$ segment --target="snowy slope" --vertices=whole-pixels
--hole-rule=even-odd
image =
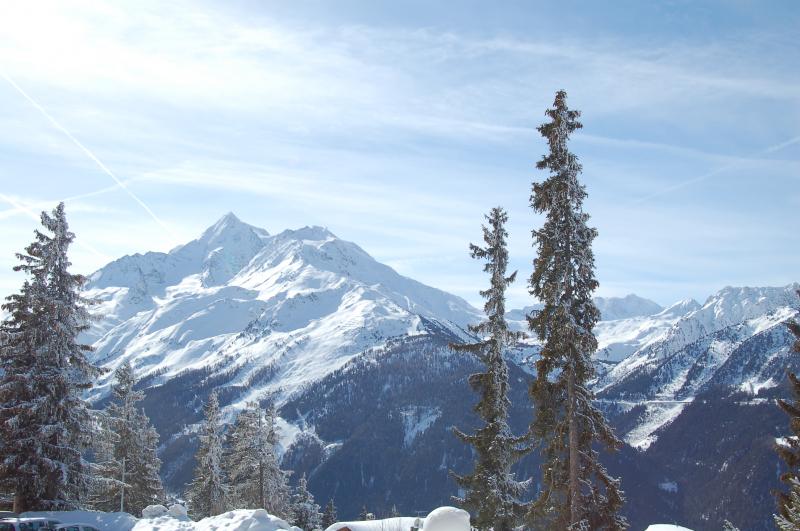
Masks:
[[[629,421],[623,435],[627,443],[644,450],[656,440],[658,430],[673,421],[700,391],[712,386],[741,390],[753,394],[763,389],[777,385],[782,377],[791,340],[783,323],[797,317],[800,300],[797,295],[798,283],[781,287],[726,287],[708,298],[702,305],[691,299],[680,301],[664,309],[651,301],[632,295],[622,298],[594,299],[604,318],[593,329],[599,344],[595,355],[598,377],[592,387],[611,412],[626,412],[638,407],[643,409],[634,423]],[[508,311],[507,318],[515,329],[526,330],[524,316],[537,307]],[[529,338],[528,343],[535,345],[536,341]],[[517,353],[512,359],[519,359],[521,354]]]
[[[680,301],[665,309],[657,311],[650,315],[632,315],[626,318],[611,320],[603,320],[598,323],[594,331],[598,341],[597,359],[615,362],[620,362],[638,350],[661,338],[679,319],[688,313],[701,306],[692,299]]]
[[[628,443],[639,449],[646,449],[656,440],[658,430],[671,423],[700,392],[711,387],[745,391],[752,394],[776,385],[783,377],[791,342],[785,322],[798,317],[797,283],[783,287],[751,288],[726,288],[711,297],[699,308],[692,303],[684,304],[689,311],[662,330],[653,329],[640,348],[625,356],[623,351],[616,364],[600,375],[595,387],[602,401],[624,411],[637,407],[642,408],[637,421],[623,436]]]
[[[90,276],[86,294],[100,301],[94,310],[102,317],[85,337],[95,345],[95,360],[112,370],[124,360],[131,360],[140,376],[147,377],[149,413],[162,433],[162,452],[173,456],[164,475],[171,476],[190,465],[193,429],[203,401],[211,388],[222,388],[228,414],[247,401],[272,397],[281,404],[355,360],[395,339],[464,337],[465,326],[482,318],[480,312],[462,299],[404,277],[375,260],[355,244],[341,240],[323,227],[307,227],[271,235],[228,214],[194,240],[169,252],[122,257]],[[636,296],[596,300],[604,318],[595,329],[599,346],[596,355],[598,378],[593,384],[602,405],[622,419],[620,433],[632,446],[645,450],[657,439],[659,431],[672,422],[697,395],[712,386],[722,386],[754,394],[779,382],[790,344],[783,322],[798,315],[797,285],[768,288],[725,288],[702,303],[686,299],[666,308]],[[449,405],[414,402],[400,412],[400,445],[410,449],[434,427]],[[508,353],[510,362],[529,374],[538,349],[534,339]],[[526,330],[525,315],[536,307],[510,311],[506,317],[514,328]],[[102,398],[108,390],[110,371],[93,391],[93,398]],[[288,444],[300,427],[283,422],[284,444]],[[320,401],[329,402],[332,390],[322,389]]]
[[[630,294],[624,297],[595,297],[594,301],[597,307],[600,312],[602,321],[609,321],[654,315],[662,311],[662,307],[653,301],[638,296],[634,294]]]
[[[620,298],[594,298],[594,302],[601,310],[601,318],[594,330],[598,343],[597,359],[602,362],[619,362],[643,347],[660,338],[682,317],[691,311],[700,308],[699,304],[693,300],[680,301],[667,308],[663,308],[655,302],[633,295]],[[534,305],[519,309],[515,309],[507,312],[506,319],[513,330],[528,332],[526,316],[541,306]],[[528,343],[536,344],[535,338],[529,338]]]
[[[461,299],[402,276],[378,262],[353,243],[343,241],[322,227],[307,227],[274,235],[239,220],[229,213],[195,240],[166,253],[150,253],[123,257],[91,275],[85,294],[100,301],[95,311],[102,316],[85,338],[96,346],[95,359],[111,370],[129,359],[142,377],[155,376],[154,383],[164,382],[186,370],[218,368],[236,376],[226,383],[250,388],[243,401],[276,394],[279,398],[341,367],[351,357],[392,337],[425,334],[424,318],[458,331],[481,317],[478,311]],[[109,372],[94,390],[94,399],[108,392]]]
[[[734,325],[745,324],[744,329],[739,332],[739,340],[764,330],[787,319],[800,302],[796,293],[798,285],[794,284],[785,287],[743,288],[728,287],[709,297],[702,307],[694,308],[693,300],[685,305],[689,311],[678,319],[662,334],[650,340],[633,354],[625,358],[598,383],[598,391],[607,387],[623,380],[642,368],[654,367],[691,344]]]

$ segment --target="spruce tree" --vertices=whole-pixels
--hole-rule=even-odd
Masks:
[[[2,323],[3,342],[0,346],[0,360],[2,371],[0,386],[0,477],[4,490],[13,495],[15,511],[20,512],[36,507],[43,489],[39,474],[41,449],[38,436],[39,422],[35,405],[34,374],[36,363],[36,349],[35,332],[41,314],[33,312],[34,286],[26,280],[19,294],[9,296],[3,308],[10,312],[10,317]]]
[[[450,471],[457,483],[465,492],[464,497],[454,498],[457,503],[472,513],[472,525],[478,529],[510,530],[517,526],[528,505],[519,500],[527,487],[527,482],[517,482],[511,470],[512,465],[531,450],[526,445],[526,436],[514,437],[508,423],[508,411],[510,404],[508,397],[508,368],[503,355],[507,347],[522,335],[509,330],[505,317],[505,291],[515,278],[516,272],[506,277],[508,258],[505,224],[508,216],[502,208],[496,206],[486,218],[489,226],[483,226],[485,248],[470,244],[472,258],[487,260],[483,270],[491,275],[490,288],[480,293],[486,300],[484,307],[487,320],[477,325],[471,325],[470,330],[482,339],[470,344],[451,344],[452,349],[473,355],[485,366],[485,371],[469,376],[469,384],[481,396],[475,409],[484,424],[471,436],[454,427],[454,432],[459,439],[472,446],[475,457],[474,469],[470,474],[461,476]]]
[[[333,499],[331,499],[326,506],[321,520],[321,529],[325,530],[338,522],[337,510]]]
[[[227,438],[228,443],[224,461],[225,474],[231,485],[230,506],[234,508],[264,508],[271,514],[284,518],[290,515],[290,498],[286,472],[280,469],[275,449],[278,440],[275,428],[275,412],[271,407],[265,411],[255,403],[249,403],[238,415]]]
[[[360,513],[359,518],[362,521],[367,521],[369,513],[365,505],[363,505]]]
[[[136,404],[144,398],[144,393],[135,389],[136,380],[133,369],[126,361],[115,372],[116,381],[112,393],[113,399],[100,418],[101,431],[98,436],[97,461],[97,471],[92,504],[96,509],[106,511],[125,511],[137,516],[146,506],[163,502],[164,492],[159,473],[161,463],[157,456],[158,435],[145,414],[136,408]]]
[[[294,495],[292,499],[293,525],[307,531],[312,531],[320,528],[322,516],[320,513],[320,507],[315,502],[313,495],[308,490],[306,476],[304,473],[300,479]]]
[[[12,295],[3,306],[12,315],[1,327],[6,338],[0,351],[0,432],[2,436],[0,470],[3,483],[14,492],[14,511],[66,509],[82,506],[90,483],[90,470],[82,455],[91,442],[92,424],[88,405],[81,397],[100,371],[86,358],[92,347],[78,342],[77,336],[88,328],[89,313],[79,292],[85,278],[69,272],[68,250],[76,235],[69,231],[64,206],[62,202],[49,214],[43,212],[40,218],[45,231],[35,230],[35,241],[16,257],[22,262],[13,269],[26,273],[29,277],[19,294]]]
[[[225,511],[228,488],[222,465],[223,458],[222,429],[218,397],[215,389],[210,395],[204,409],[204,421],[201,429],[200,444],[196,454],[196,466],[193,480],[187,494],[190,510],[194,518],[201,518],[218,515]]]
[[[550,120],[537,129],[548,142],[549,151],[537,164],[537,169],[549,171],[548,179],[534,184],[530,203],[535,212],[546,215],[543,227],[532,232],[538,251],[529,285],[531,294],[543,304],[542,309],[528,317],[529,327],[543,344],[537,367],[537,375],[529,391],[535,407],[531,433],[540,447],[543,460],[540,492],[529,512],[527,520],[530,527],[552,529],[625,529],[628,523],[619,513],[624,501],[618,479],[612,478],[598,460],[597,446],[614,449],[621,445],[602,414],[592,403],[594,397],[587,385],[595,373],[591,357],[598,345],[592,331],[600,315],[591,297],[598,284],[595,278],[592,243],[598,232],[587,225],[589,218],[582,206],[587,194],[578,177],[582,169],[577,157],[569,151],[567,143],[571,133],[580,128],[579,112],[568,108],[564,90],[556,94],[554,106],[545,112]]]
[[[800,378],[790,371],[787,376],[790,382],[794,398],[792,402],[779,398],[778,403],[790,419],[790,429],[793,435],[785,438],[782,444],[776,446],[777,452],[786,465],[787,471],[781,476],[781,480],[791,488],[791,493],[777,491],[776,493],[779,515],[785,519],[789,518],[789,505],[793,503],[795,481],[800,481]],[[800,325],[795,321],[791,321],[786,324],[796,339],[793,348],[793,352],[800,353]]]
[[[795,531],[800,530],[800,481],[796,478],[792,477],[789,481],[791,489],[789,494],[781,507],[781,514],[774,516],[776,526],[782,531]]]

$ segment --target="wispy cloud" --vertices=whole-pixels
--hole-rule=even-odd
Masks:
[[[42,214],[38,213],[29,206],[10,196],[0,193],[0,200],[1,200],[14,207],[15,210],[23,213],[34,221],[39,222]],[[109,261],[109,256],[96,249],[91,245],[81,240],[76,240],[76,244],[94,255],[101,260]]]
[[[98,166],[101,171],[107,175],[138,204],[144,209],[147,214],[165,230],[172,235],[171,229],[154,213],[150,207],[146,204],[126,186],[124,182],[110,169],[88,148],[82,143],[44,108],[25,91],[10,77],[5,73],[0,70],[0,76],[7,82],[49,121],[55,128],[61,132],[91,160]]]
[[[539,221],[527,207],[530,180],[542,177],[532,167],[545,148],[535,129],[556,89],[567,88],[571,103],[584,111],[585,128],[573,142],[585,165],[593,219],[613,244],[598,243],[598,262],[606,279],[628,274],[655,298],[668,298],[662,284],[625,268],[681,271],[675,285],[688,286],[701,267],[689,263],[704,245],[692,238],[692,226],[722,227],[744,222],[734,212],[755,210],[764,214],[747,219],[755,231],[739,230],[749,246],[782,260],[783,250],[761,243],[755,233],[771,231],[776,219],[796,210],[796,199],[780,196],[766,209],[773,188],[797,176],[796,127],[800,109],[800,74],[793,67],[797,40],[764,34],[689,41],[679,36],[656,44],[623,33],[563,36],[543,28],[536,32],[488,32],[454,26],[447,29],[334,22],[309,17],[285,18],[255,3],[246,14],[225,3],[79,0],[67,4],[53,0],[5,5],[0,25],[0,66],[30,101],[1,86],[6,103],[0,111],[0,177],[4,192],[40,209],[53,198],[72,198],[76,213],[79,205],[107,207],[100,223],[81,217],[86,240],[124,253],[165,247],[198,232],[227,209],[271,230],[311,223],[327,225],[417,279],[476,294],[484,279],[465,253],[466,243],[479,237],[481,215],[499,203],[511,210],[515,267],[530,267],[530,228]],[[675,243],[674,259],[653,262],[661,238]],[[681,219],[682,243],[673,241],[668,219]],[[10,223],[21,212],[16,207],[0,212],[0,221]],[[139,223],[144,207],[161,223]],[[115,244],[125,227],[136,227],[128,240]],[[702,210],[715,210],[721,222],[708,221]],[[771,176],[753,192],[755,174]],[[520,306],[527,296],[522,289],[513,295]],[[181,236],[165,238],[162,224]],[[49,120],[33,119],[35,107]]]

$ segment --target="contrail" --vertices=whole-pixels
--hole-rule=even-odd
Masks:
[[[69,204],[70,202],[103,194],[120,189],[119,185],[114,184],[110,186],[97,190],[63,198],[64,199],[49,200],[45,200],[34,203],[29,203],[29,207],[37,209],[46,207],[55,203],[62,202]],[[4,211],[0,211],[0,220],[14,215],[22,211],[17,208],[12,208]],[[124,181],[129,182],[130,180]]]
[[[649,200],[695,183],[702,181],[736,167],[742,164],[742,162],[733,162],[701,175],[678,183],[633,201],[631,204],[636,205],[643,203]],[[750,156],[749,158],[755,158],[775,152],[792,145],[800,143],[800,136],[789,139],[783,142],[766,148]]]
[[[92,160],[96,163],[99,168],[116,182],[119,187],[121,188],[149,214],[155,222],[159,224],[170,236],[175,237],[174,233],[142,200],[127,187],[125,183],[86,147],[52,116],[37,102],[28,94],[11,78],[4,71],[0,71],[0,75],[18,92],[46,118],[50,121],[52,125],[66,136]]]
[[[13,207],[26,214],[37,222],[41,220],[40,216],[39,216],[25,205],[4,194],[0,193],[0,199],[11,205]],[[88,244],[76,239],[75,242],[78,246],[82,247],[92,253],[106,261],[108,261],[109,257]]]

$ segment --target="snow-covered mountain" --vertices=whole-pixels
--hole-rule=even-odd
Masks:
[[[438,326],[461,336],[468,323],[481,319],[481,313],[462,299],[404,277],[376,261],[355,244],[341,240],[323,227],[306,227],[273,235],[243,222],[229,212],[198,238],[167,253],[139,254],[118,259],[90,276],[85,294],[101,302],[96,310],[103,316],[86,335],[96,348],[95,359],[111,370],[126,359],[154,386],[189,371],[205,370],[207,378],[219,377],[221,384],[241,389],[231,406],[269,397],[284,401],[294,393],[344,366],[350,359],[391,339],[426,334]],[[680,301],[666,308],[635,295],[618,298],[595,298],[602,317],[595,330],[598,340],[598,379],[594,387],[601,397],[629,409],[643,404],[647,411],[625,436],[629,443],[643,449],[655,439],[655,432],[673,419],[704,385],[714,382],[718,368],[735,375],[729,385],[752,389],[774,384],[775,372],[762,366],[734,371],[726,361],[752,338],[765,335],[798,312],[797,284],[778,288],[725,288],[701,305],[693,300]],[[530,346],[515,350],[511,358],[524,369],[530,370],[531,355],[536,353],[535,340],[527,340]],[[506,314],[512,328],[526,330],[525,316],[537,308],[532,306]],[[93,391],[95,400],[107,393],[110,371]]]
[[[689,300],[667,320],[664,314],[671,309],[641,321],[647,325],[638,329],[643,332],[637,339],[639,345],[631,354],[618,356],[618,362],[603,372],[595,385],[595,390],[602,399],[625,411],[639,407],[638,417],[624,437],[635,448],[645,449],[656,440],[658,431],[671,422],[704,390],[712,386],[736,389],[755,395],[762,389],[776,386],[783,379],[785,368],[790,364],[789,355],[790,338],[784,322],[797,317],[800,304],[796,291],[800,285],[795,284],[783,287],[753,288],[726,288],[708,298],[702,307]],[[605,348],[620,352],[620,344],[610,344]],[[674,319],[671,325],[658,329],[659,318],[665,324]],[[599,329],[607,331],[615,323],[605,323]],[[635,320],[624,324],[632,326]]]
[[[187,370],[203,369],[237,374],[225,382],[248,389],[240,398],[242,402],[277,394],[280,399],[342,366],[352,357],[393,337],[425,334],[430,322],[457,332],[481,317],[479,312],[462,299],[410,279],[381,264],[355,244],[341,240],[323,227],[306,227],[273,235],[243,222],[230,212],[196,239],[167,253],[136,254],[116,260],[90,276],[85,295],[101,302],[96,312],[103,316],[87,335],[95,346],[95,359],[111,370],[124,360],[130,360],[141,377],[156,376],[152,383],[164,382]],[[110,373],[95,388],[95,399],[107,392]]]
[[[652,302],[632,295],[622,298],[594,299],[604,319],[598,323],[594,331],[598,341],[598,350],[595,357],[599,376],[593,389],[612,412],[625,413],[635,410],[637,416],[627,422],[622,435],[629,444],[638,449],[645,449],[657,439],[657,432],[674,420],[699,393],[710,386],[722,386],[755,394],[762,389],[775,386],[781,381],[787,362],[790,341],[784,322],[797,317],[800,300],[796,292],[800,285],[794,284],[785,287],[743,288],[726,287],[710,297],[702,305],[691,299],[680,301],[664,309]],[[524,315],[537,308],[533,306],[520,310],[513,310],[508,313],[509,320],[516,329],[524,329]]]
[[[600,312],[602,321],[613,321],[642,316],[647,316],[659,313],[664,309],[661,306],[653,301],[638,296],[634,294],[630,294],[624,297],[597,297],[593,299]]]
[[[196,425],[209,392],[219,390],[221,406],[231,414],[249,400],[275,400],[280,410],[288,467],[307,474],[315,496],[336,497],[337,505],[356,514],[365,500],[379,508],[391,502],[412,511],[446,503],[454,489],[447,470],[465,470],[472,456],[449,432],[452,425],[468,427],[474,420],[467,377],[476,368],[473,359],[451,352],[447,343],[465,338],[466,325],[482,318],[481,312],[462,299],[411,280],[374,260],[355,244],[341,240],[322,227],[307,227],[271,235],[228,214],[194,240],[169,252],[126,256],[91,274],[85,294],[100,301],[94,311],[101,317],[84,338],[95,344],[95,359],[110,370],[129,359],[143,379],[145,409],[161,435],[165,482],[178,493],[191,474]],[[595,330],[600,348],[595,356],[598,376],[593,385],[601,404],[628,446],[618,461],[610,463],[636,490],[628,509],[633,522],[651,513],[655,503],[670,516],[684,492],[703,493],[705,486],[685,463],[711,461],[722,451],[701,430],[723,407],[733,415],[749,414],[736,408],[763,408],[763,416],[732,437],[746,448],[756,433],[767,433],[780,423],[766,402],[778,392],[786,366],[800,368],[800,362],[788,352],[792,341],[783,323],[799,314],[798,284],[769,288],[724,288],[703,303],[685,299],[666,308],[636,296],[595,299],[602,317]],[[508,353],[513,389],[512,427],[523,432],[532,417],[526,393],[538,348],[531,337]],[[681,436],[701,441],[691,458],[672,459],[674,441]],[[526,331],[525,317],[535,306],[508,312],[510,326]],[[112,373],[105,374],[91,397],[101,402],[107,393]],[[770,449],[752,458],[760,468],[776,469]],[[738,494],[714,509],[714,519],[740,505]],[[539,465],[534,456],[520,465],[529,477]],[[665,482],[679,485],[679,494],[658,487]]]
[[[614,321],[637,317],[647,317],[661,312],[663,308],[655,302],[638,296],[634,294],[630,294],[624,297],[597,297],[593,299],[601,314],[601,321]],[[541,309],[541,305],[537,304],[520,309],[512,309],[506,313],[506,318],[511,328],[520,331],[524,331],[528,329],[526,318],[533,311]]]

